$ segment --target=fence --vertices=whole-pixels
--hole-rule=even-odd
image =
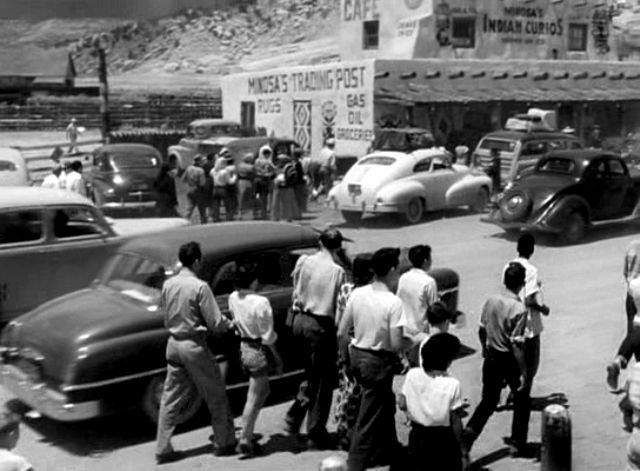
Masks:
[[[199,118],[219,118],[223,115],[220,95],[216,93],[209,96],[151,96],[144,98],[128,99],[116,96],[111,99],[109,109],[112,129],[146,127],[159,127],[175,129],[186,129],[189,122]],[[85,98],[81,99],[46,99],[39,101],[32,101],[24,105],[16,105],[0,104],[0,130],[34,130],[63,129],[68,123],[71,117],[76,117],[79,125],[89,128],[101,127],[100,102],[97,98]]]

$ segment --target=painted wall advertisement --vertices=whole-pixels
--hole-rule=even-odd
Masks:
[[[311,153],[318,152],[327,138],[332,137],[336,139],[336,149],[338,153],[363,155],[373,139],[373,87],[374,61],[358,61],[312,66],[297,67],[230,76],[222,80],[223,114],[227,119],[239,120],[242,101],[255,103],[255,123],[257,127],[264,127],[269,134],[292,137]]]

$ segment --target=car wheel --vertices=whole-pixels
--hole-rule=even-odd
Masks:
[[[152,378],[145,389],[142,400],[141,405],[143,411],[152,424],[158,424],[159,411],[165,379],[166,375],[160,375]],[[199,410],[202,404],[202,398],[198,395],[188,400],[183,408],[178,414],[178,423],[183,423],[194,417]]]
[[[488,190],[485,188],[480,188],[477,193],[475,200],[470,206],[471,211],[474,213],[483,213],[488,205],[490,198]]]
[[[587,229],[587,222],[584,216],[578,212],[573,212],[568,216],[566,224],[559,236],[561,242],[567,244],[574,244],[583,238]]]
[[[404,213],[404,217],[406,221],[410,224],[415,224],[419,222],[422,218],[423,214],[423,206],[422,201],[418,198],[413,198],[408,203]]]
[[[532,203],[527,193],[519,190],[515,190],[506,193],[500,201],[499,206],[500,212],[503,218],[503,220],[508,222],[521,220],[528,215]]]
[[[353,224],[358,223],[361,221],[363,214],[362,212],[354,211],[341,211],[341,214],[344,220],[348,223]]]

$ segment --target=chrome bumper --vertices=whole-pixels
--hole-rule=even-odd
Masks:
[[[4,387],[25,403],[42,414],[55,420],[68,422],[85,420],[103,415],[100,401],[91,401],[79,403],[70,403],[66,395],[47,387],[44,383],[35,383],[28,375],[18,368],[10,364],[0,363],[0,381]]]
[[[364,202],[360,204],[341,204],[334,200],[333,205],[334,209],[348,211],[377,214],[378,213],[396,213],[401,212],[401,205],[394,203],[381,203],[367,204]]]

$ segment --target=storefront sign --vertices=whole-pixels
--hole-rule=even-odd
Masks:
[[[501,16],[488,14],[484,14],[482,18],[482,28],[484,33],[492,33],[502,35],[504,42],[532,42],[534,36],[541,40],[540,36],[563,36],[565,31],[563,20],[547,13],[545,9],[537,7],[519,6],[511,6],[509,7],[504,7]],[[528,41],[526,36],[530,36]]]
[[[343,6],[342,10],[343,16],[342,20],[346,22],[357,21],[375,20],[379,18],[379,8],[378,4],[379,0],[343,0]]]

